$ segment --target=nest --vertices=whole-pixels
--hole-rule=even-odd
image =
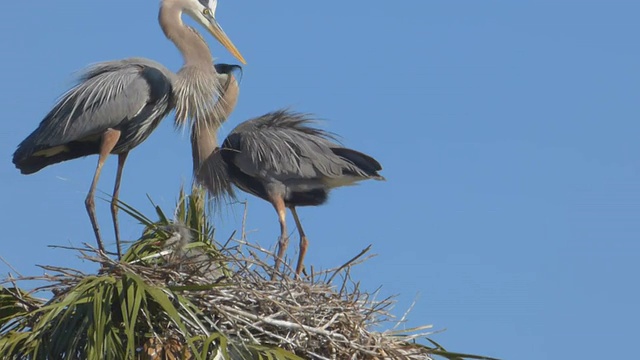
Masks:
[[[350,275],[351,267],[365,260],[368,249],[338,268],[306,275],[303,279],[295,279],[289,267],[276,273],[269,263],[273,257],[268,251],[239,240],[230,240],[223,246],[194,242],[188,232],[178,227],[166,231],[167,239],[161,242],[141,240],[120,262],[87,248],[80,249],[83,258],[102,264],[97,278],[140,279],[145,285],[162,291],[180,314],[181,323],[167,314],[167,304],[156,310],[143,310],[136,321],[136,356],[148,359],[195,359],[197,354],[204,354],[204,358],[229,359],[255,359],[270,354],[283,359],[429,359],[435,349],[414,343],[415,338],[429,335],[421,332],[431,327],[425,326],[403,334],[391,331],[377,332],[370,329],[390,319],[389,311],[394,302],[391,298],[376,300],[377,293],[370,294],[362,291]],[[45,280],[49,283],[37,290],[51,290],[55,296],[45,303],[29,305],[36,308],[63,301],[90,276],[68,268],[43,266],[51,275],[29,279]],[[39,320],[35,318],[30,320],[31,325]]]
[[[274,254],[247,241],[244,226],[239,240],[234,234],[223,244],[213,242],[215,229],[208,220],[204,192],[196,188],[189,196],[181,190],[173,221],[155,206],[160,220],[154,222],[123,202],[119,208],[146,226],[142,237],[131,245],[122,258],[117,261],[86,244],[80,248],[63,247],[79,253],[81,258],[99,264],[98,274],[86,274],[74,269],[43,265],[45,276],[14,278],[10,277],[0,284],[0,358],[9,360],[88,359],[126,359],[173,360],[209,359],[222,360],[259,359],[290,360],[313,359],[363,360],[376,359],[432,359],[433,354],[452,359],[496,359],[449,352],[427,337],[431,325],[400,331],[393,330],[404,322],[406,314],[389,330],[380,332],[373,329],[393,324],[390,312],[395,303],[392,297],[378,299],[379,292],[365,292],[351,276],[351,269],[371,257],[367,248],[340,267],[319,272],[312,271],[297,280],[287,262],[280,271],[272,268]],[[18,288],[18,282],[34,281],[40,287],[28,292]],[[33,294],[44,292],[54,295],[47,299],[38,299]],[[429,345],[419,344],[417,339],[428,340]]]

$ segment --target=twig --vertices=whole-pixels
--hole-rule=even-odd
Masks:
[[[371,249],[372,245],[370,244],[358,254],[342,265],[335,270],[333,275],[329,278],[328,283],[331,283],[335,276],[344,268],[349,266],[359,258],[366,253]]]
[[[261,318],[259,316],[236,309],[228,307],[223,308],[228,312],[234,313],[256,321],[263,322],[267,324],[288,329],[295,330],[302,330],[311,333],[323,335],[325,336],[339,339],[345,342],[350,342],[344,335],[336,333],[332,333],[328,331],[322,329],[314,328],[304,325],[280,320]]]
[[[21,277],[22,277],[22,274],[14,267],[5,259],[3,258],[5,257],[0,256],[0,261],[1,261],[6,265],[18,275]]]

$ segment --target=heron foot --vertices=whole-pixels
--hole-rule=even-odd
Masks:
[[[97,243],[99,251],[104,254],[106,253],[105,248],[103,242],[101,238],[100,231],[95,212],[95,202],[93,197],[91,193],[90,193],[85,200],[85,205],[93,228]]]

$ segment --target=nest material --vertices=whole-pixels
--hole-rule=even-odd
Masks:
[[[222,249],[195,247],[185,250],[191,242],[186,233],[176,230],[157,253],[133,261],[117,262],[108,257],[84,252],[84,257],[102,264],[101,275],[118,276],[125,273],[137,274],[145,283],[163,289],[175,303],[180,296],[200,310],[196,321],[185,321],[185,330],[169,324],[142,343],[138,350],[148,359],[193,358],[188,348],[176,346],[185,339],[200,335],[206,337],[216,332],[225,338],[225,353],[231,359],[256,359],[255,348],[260,346],[283,349],[303,359],[429,359],[433,349],[414,343],[414,339],[428,335],[423,332],[431,326],[414,329],[410,334],[394,332],[376,332],[371,329],[390,319],[389,311],[394,302],[391,298],[375,300],[377,293],[370,294],[360,290],[350,276],[350,267],[362,261],[367,249],[346,264],[338,268],[307,276],[303,279],[293,279],[290,269],[273,274],[274,269],[266,262],[273,258],[269,252],[247,243],[239,242]],[[44,267],[55,274],[46,279],[53,282],[47,287],[60,299],[86,276],[71,269]]]
[[[431,359],[429,349],[412,343],[414,339],[429,334],[404,334],[375,332],[370,329],[390,319],[389,311],[394,302],[391,298],[376,301],[375,294],[363,293],[349,275],[351,267],[357,264],[368,248],[341,267],[308,276],[302,280],[293,278],[291,269],[287,266],[285,271],[273,274],[274,268],[264,260],[273,259],[273,255],[264,249],[245,243],[241,243],[247,251],[242,251],[240,246],[224,248],[212,258],[207,258],[200,252],[177,251],[181,256],[168,256],[167,261],[162,267],[151,269],[145,266],[134,266],[136,271],[152,282],[186,285],[207,285],[212,283],[216,286],[204,291],[189,291],[182,293],[207,315],[209,324],[229,339],[233,339],[231,352],[242,352],[242,344],[248,343],[277,346],[307,359]],[[228,265],[226,273],[220,267],[212,268],[211,263]],[[427,330],[431,326],[425,326],[415,331]],[[182,233],[181,237],[183,245],[186,234]]]

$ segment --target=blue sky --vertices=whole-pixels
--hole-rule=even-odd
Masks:
[[[382,295],[398,294],[395,314],[399,316],[416,300],[407,328],[427,323],[445,331],[434,338],[452,350],[520,360],[561,358],[628,357],[635,349],[640,299],[640,241],[640,121],[640,53],[638,46],[640,3],[633,1],[313,1],[220,1],[216,17],[247,60],[238,108],[220,133],[224,135],[240,122],[286,105],[324,118],[323,128],[340,134],[346,145],[373,155],[382,163],[387,182],[366,182],[357,187],[335,190],[325,207],[299,209],[311,243],[306,263],[322,269],[339,265],[371,243],[377,256],[354,271],[367,290],[382,286]],[[0,254],[25,274],[39,274],[34,263],[89,267],[66,252],[46,247],[50,244],[76,244],[95,241],[83,204],[95,166],[96,156],[56,165],[29,176],[20,175],[10,162],[16,145],[35,128],[59,95],[73,83],[73,73],[93,62],[135,56],[153,58],[178,71],[182,58],[157,27],[158,0],[67,1],[8,1],[0,15],[2,126],[0,130],[0,226],[4,239]],[[191,163],[188,136],[173,131],[171,117],[143,144],[130,155],[124,174],[121,199],[152,215],[147,194],[168,211],[174,206],[180,184],[190,184]],[[279,229],[272,206],[245,194],[248,201],[250,239],[268,247],[275,243]],[[222,239],[238,227],[244,209],[237,204],[215,219]],[[117,162],[112,157],[105,169],[98,189],[111,192]],[[97,201],[104,237],[113,240],[107,202]],[[136,239],[142,228],[123,214],[123,237]],[[232,57],[216,43],[211,49],[220,62],[233,62]],[[10,270],[0,263],[3,275]]]

